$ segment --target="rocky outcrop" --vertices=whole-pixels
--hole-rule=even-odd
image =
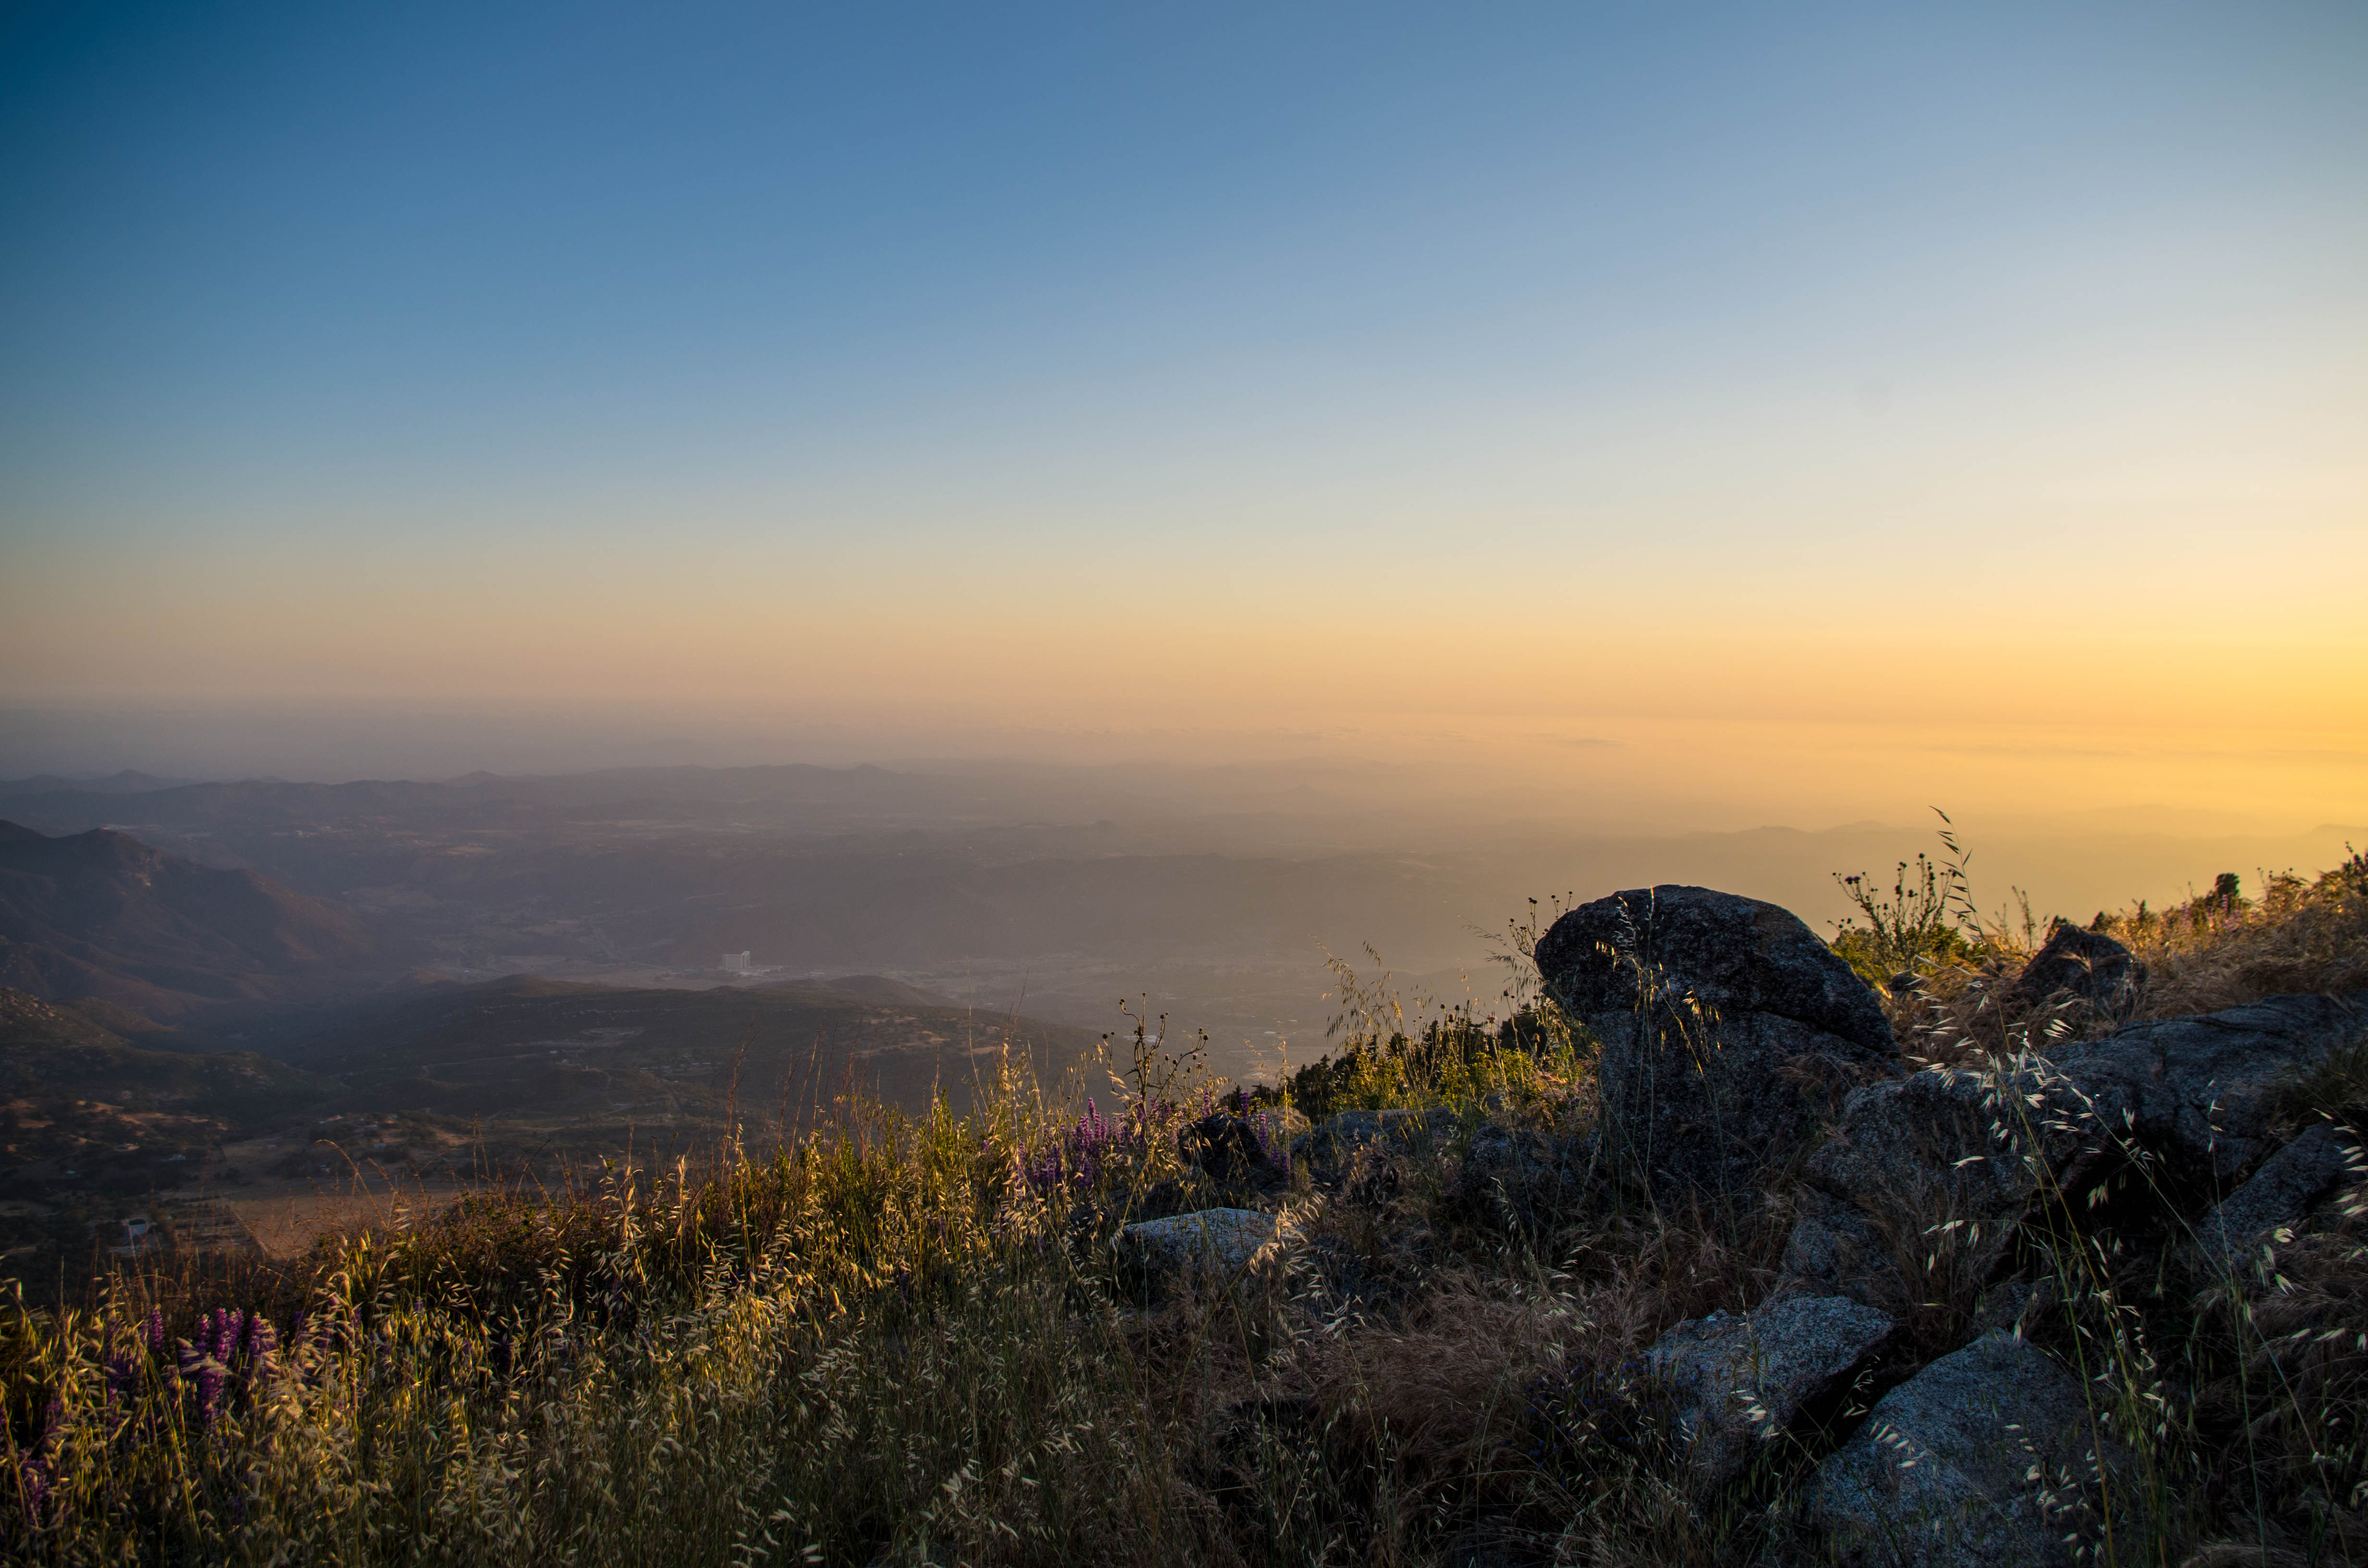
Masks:
[[[1794,915],[1772,903],[1699,887],[1668,884],[1621,892],[1575,907],[1559,918],[1537,946],[1539,972],[1562,1006],[1583,1017],[1636,1010],[1662,995],[1680,991],[1722,1017],[1760,1013],[1788,1018],[1880,1055],[1896,1050],[1892,1033],[1873,991]]]
[[[2051,1094],[2051,1105],[2067,1113],[2077,1107],[2100,1126],[2118,1129],[2221,1183],[2231,1182],[2271,1151],[2276,1092],[2289,1075],[2310,1069],[2332,1049],[2368,1029],[2368,991],[2340,998],[2322,995],[2280,996],[2210,1014],[2128,1026],[2105,1038],[2058,1051],[2052,1064],[2067,1090]]]
[[[2278,1088],[2368,1024],[2368,994],[2352,997],[2284,996],[2217,1013],[2124,1028],[2110,1037],[2064,1049],[2053,1062],[2027,1060],[1987,1072],[1930,1070],[1855,1091],[1844,1103],[1836,1133],[1803,1166],[1809,1193],[1786,1249],[1782,1289],[1841,1294],[1894,1311],[1923,1288],[1900,1265],[1910,1256],[1929,1260],[1945,1244],[1961,1277],[1982,1278],[2043,1183],[2075,1199],[2143,1149],[2158,1156],[2169,1182],[2226,1191],[2272,1150]]]
[[[2192,1256],[2209,1273],[2245,1267],[2276,1230],[2303,1221],[2314,1205],[2339,1187],[2356,1184],[2364,1177],[2361,1150],[2346,1142],[2333,1127],[2323,1124],[2313,1127],[2269,1158],[2246,1183],[2206,1214],[2197,1226]]]
[[[2022,1336],[2044,1329],[2061,1304],[2045,1270],[2008,1273],[2020,1228],[2040,1202],[2066,1202],[2072,1224],[2113,1228],[2133,1201],[2142,1246],[2194,1224],[2192,1267],[2241,1267],[2281,1225],[2310,1222],[2330,1193],[2368,1177],[2361,1151],[2328,1127],[2280,1145],[2291,1085],[2368,1030],[2368,996],[2286,995],[2202,1016],[2139,1024],[1983,1067],[1903,1073],[1873,994],[1797,920],[1770,905],[1697,888],[1656,887],[1583,904],[1557,922],[1536,952],[1548,992],[1600,1041],[1599,1127],[1589,1145],[1487,1125],[1474,1131],[1448,1196],[1466,1210],[1527,1224],[1568,1199],[1573,1148],[1680,1201],[1756,1192],[1798,1173],[1797,1214],[1775,1287],[1749,1315],[1713,1314],[1670,1329],[1646,1354],[1656,1381],[1678,1401],[1687,1483],[1698,1494],[1738,1482],[1774,1434],[1815,1445],[1850,1391],[1949,1323],[1970,1305],[1975,1338],[1899,1382],[1816,1471],[1805,1512],[1833,1562],[1947,1568],[2068,1563],[2089,1543],[2127,1457],[2106,1437],[2079,1381]],[[2075,998],[2090,1022],[2110,1025],[2135,1006],[2145,972],[2124,948],[2100,934],[2059,926],[2011,990],[2032,1005]],[[2135,1164],[2146,1180],[2115,1182]]]
[[[1696,1488],[1721,1486],[1746,1470],[1756,1446],[1782,1437],[1804,1410],[1843,1391],[1895,1331],[1891,1316],[1860,1303],[1835,1297],[1795,1296],[1764,1305],[1748,1315],[1718,1313],[1681,1324],[1664,1335],[1645,1354],[1650,1368],[1671,1387],[1685,1390],[1689,1403],[1679,1421],[1688,1467]]]
[[[2125,946],[2108,935],[2058,921],[2043,947],[2033,954],[2009,990],[2009,996],[2024,1006],[2038,1005],[2063,994],[2075,999],[2085,1010],[2113,1019],[2127,1017],[2141,1001],[2147,978],[2146,969]]]
[[[1974,1072],[1930,1070],[1861,1089],[1846,1100],[1838,1131],[1807,1160],[1803,1175],[1809,1188],[1786,1248],[1781,1290],[1839,1295],[1896,1312],[1925,1295],[1909,1265],[1922,1266],[1935,1255],[1934,1232],[1945,1225],[1952,1252],[1973,1249],[1974,1257],[1958,1265],[1978,1278],[2003,1251],[2040,1181],[2043,1167],[2017,1134],[2021,1120],[1990,1076]]]
[[[1882,1568],[2035,1568],[2075,1561],[2075,1545],[2088,1537],[2123,1455],[2100,1435],[2078,1381],[2027,1341],[1994,1332],[1961,1350],[1934,1361],[1879,1401],[1860,1430],[1819,1469],[1809,1501],[1809,1517],[1825,1530],[1835,1562]]]
[[[1776,905],[1702,888],[1666,885],[1622,892],[1570,910],[1542,938],[1536,954],[1543,982],[1557,1003],[1586,1024],[1600,1042],[1600,1082],[1602,1149],[1617,1168],[1667,1200],[1719,1199],[1755,1193],[1771,1170],[1782,1165],[1853,1087],[1898,1071],[1896,1046],[1875,994],[1799,919]]]

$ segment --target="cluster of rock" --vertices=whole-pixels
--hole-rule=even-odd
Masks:
[[[1335,1117],[1293,1142],[1287,1157],[1322,1172],[1364,1167],[1395,1151],[1462,1145],[1447,1200],[1473,1220],[1537,1229],[1591,1196],[1620,1188],[1687,1211],[1747,1207],[1790,1188],[1796,1215],[1776,1286],[1755,1310],[1680,1324],[1651,1346],[1646,1361],[1680,1396],[1689,1484],[1713,1490],[1745,1472],[1768,1439],[1788,1435],[1830,1450],[1809,1484],[1807,1516],[1835,1562],[1941,1565],[2062,1564],[2128,1466],[2078,1379],[2021,1333],[2043,1282],[2004,1278],[2018,1225],[2045,1199],[2074,1201],[2143,1162],[2164,1229],[2182,1231],[2191,1268],[2240,1268],[2267,1237],[2362,1176],[2360,1152],[2325,1125],[2281,1143],[2275,1120],[2279,1088],[2368,1026],[2368,994],[2283,996],[2202,1017],[2128,1025],[2146,973],[2109,936],[2060,926],[2006,994],[2029,1006],[2077,1004],[2112,1031],[1978,1070],[1908,1069],[1876,993],[1795,916],[1772,904],[1702,888],[1664,886],[1622,892],[1567,912],[1536,949],[1547,992],[1600,1040],[1600,1111],[1590,1136],[1573,1140],[1440,1111],[1360,1111]],[[1140,1257],[1248,1267],[1285,1241],[1273,1216],[1231,1207],[1130,1226],[1125,1243]],[[1237,1184],[1271,1183],[1283,1162],[1237,1128],[1202,1125],[1187,1154]],[[1993,1304],[1945,1354],[1908,1326],[1945,1290],[1982,1290]]]
[[[1907,1070],[1873,992],[1788,911],[1710,889],[1662,885],[1585,904],[1556,924],[1537,952],[1545,985],[1601,1041],[1600,1150],[1614,1175],[1679,1205],[1744,1202],[1797,1173],[1801,1200],[1778,1284],[1755,1312],[1682,1324],[1655,1344],[1648,1359],[1691,1395],[1689,1463],[1697,1486],[1732,1479],[1759,1441],[1831,1419],[1833,1403],[1877,1372],[1894,1383],[1815,1474],[1807,1511],[1838,1562],[1965,1565],[2062,1563],[2127,1466],[2078,1379],[2010,1326],[1975,1324],[1975,1338],[1920,1366],[1896,1364],[1907,1318],[1941,1286],[1989,1285],[2009,1308],[2029,1302],[2032,1289],[1997,1280],[2019,1224],[2045,1194],[2073,1202],[2138,1161],[2150,1163],[2149,1192],[2165,1204],[2192,1197],[2189,1262],[2204,1271],[2239,1267],[2263,1238],[2360,1176],[2360,1153],[2323,1125],[2278,1148],[2272,1126],[2278,1088],[2368,1027],[2368,995],[2280,997],[2209,1015],[2136,1025],[1982,1071]],[[2008,992],[2030,1007],[2069,998],[2109,1021],[2127,1016],[2145,984],[2144,968],[2108,936],[2060,926]]]

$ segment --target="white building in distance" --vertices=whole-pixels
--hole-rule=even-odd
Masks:
[[[734,953],[727,952],[721,955],[721,969],[732,972],[747,972],[751,968],[749,949]]]

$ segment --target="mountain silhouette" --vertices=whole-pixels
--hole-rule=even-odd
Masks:
[[[106,828],[54,838],[13,823],[0,822],[0,982],[47,1002],[92,997],[156,1019],[176,1019],[224,1004],[287,1000],[318,994],[375,965],[381,955],[374,933],[354,915],[246,870],[211,869]]]

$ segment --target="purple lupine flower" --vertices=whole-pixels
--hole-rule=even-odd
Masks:
[[[62,1437],[64,1417],[63,1401],[53,1396],[46,1408],[40,1437],[18,1460],[17,1479],[28,1522],[37,1520],[44,1500],[54,1481],[53,1456]]]
[[[244,1315],[236,1309],[225,1308],[210,1314],[211,1340],[208,1347],[209,1353],[213,1359],[227,1366],[237,1352],[244,1327]]]
[[[149,1349],[154,1353],[162,1353],[165,1346],[165,1338],[163,1316],[160,1307],[153,1307],[142,1324],[142,1335]]]
[[[1107,1156],[1119,1141],[1119,1129],[1100,1113],[1097,1102],[1089,1096],[1086,1110],[1075,1128],[1070,1140],[1079,1179],[1088,1184],[1099,1178]]]
[[[1122,1126],[1101,1114],[1097,1102],[1089,1097],[1085,1110],[1074,1124],[1059,1130],[1037,1153],[1023,1163],[1022,1175],[1034,1187],[1044,1191],[1059,1186],[1089,1187],[1099,1179],[1110,1153],[1128,1140]]]
[[[26,1515],[28,1520],[38,1519],[51,1481],[49,1465],[41,1459],[28,1456],[19,1460],[17,1480]]]
[[[1246,1117],[1263,1158],[1287,1176],[1291,1170],[1291,1153],[1289,1142],[1276,1135],[1275,1131],[1279,1119],[1265,1112],[1256,1112]]]
[[[108,1403],[112,1406],[131,1394],[138,1386],[140,1353],[143,1347],[137,1339],[130,1346],[117,1347],[111,1327],[106,1354],[104,1372]]]

